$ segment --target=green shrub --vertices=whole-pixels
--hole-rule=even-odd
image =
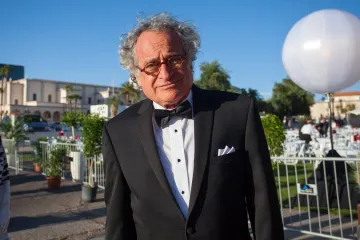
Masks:
[[[102,133],[105,122],[105,118],[101,117],[98,115],[92,114],[90,114],[85,117],[84,118],[82,122],[83,129],[82,134],[83,135],[84,153],[85,157],[98,157],[102,152]]]
[[[39,143],[42,142],[47,142],[47,138],[45,137],[38,137],[37,140],[38,141],[32,142],[32,146],[35,151],[36,154],[34,158],[33,157],[33,162],[38,164],[41,165],[43,158],[43,151],[46,150],[42,148],[43,144]]]
[[[56,177],[57,176],[61,176],[62,169],[63,165],[63,160],[66,155],[67,155],[67,151],[66,148],[55,146],[50,150],[50,156],[47,160],[42,162],[41,165],[41,166],[46,174],[46,176]]]
[[[284,151],[283,144],[286,138],[286,132],[282,122],[281,121],[276,115],[270,114],[266,114],[262,119],[262,123],[270,153],[271,156],[280,156],[282,155]]]

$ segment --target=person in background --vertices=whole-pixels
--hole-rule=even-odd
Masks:
[[[10,183],[8,165],[7,161],[6,156],[2,142],[1,135],[0,138],[0,240],[6,240],[10,239],[8,237],[7,230],[10,218]]]
[[[329,128],[329,124],[326,119],[327,118],[322,118],[320,123],[317,126],[317,128],[319,132],[321,137],[325,137],[325,138],[327,137],[327,133]]]
[[[319,136],[319,133],[314,126],[312,120],[307,120],[306,124],[302,126],[300,130],[300,134],[299,136],[300,140],[304,140],[308,145],[318,134]]]

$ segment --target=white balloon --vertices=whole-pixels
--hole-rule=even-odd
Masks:
[[[356,16],[344,11],[331,9],[314,12],[306,16],[296,23],[289,32],[285,40],[282,53],[282,59],[285,70],[291,79],[302,88],[308,91],[318,93],[333,93],[345,89],[354,85],[360,78],[360,20]]]

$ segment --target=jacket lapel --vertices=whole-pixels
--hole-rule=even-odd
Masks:
[[[151,167],[153,170],[160,184],[165,191],[173,200],[176,205],[176,202],[171,189],[164,172],[159,156],[157,149],[154,132],[153,131],[152,117],[153,111],[153,106],[151,101],[147,99],[142,104],[139,110],[139,115],[137,121],[137,126],[141,141],[145,152]]]
[[[208,160],[213,121],[213,110],[210,108],[211,104],[211,99],[207,97],[207,94],[202,90],[194,85],[192,89],[193,91],[194,120],[195,153],[194,160],[194,170],[192,184],[189,207],[189,215],[190,215],[198,198],[199,192],[201,188],[202,183]]]

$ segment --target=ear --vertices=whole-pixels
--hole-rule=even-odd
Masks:
[[[135,72],[132,72],[130,76],[130,79],[137,85],[141,87],[141,81],[139,81],[140,76],[138,75],[140,75],[138,71],[135,70]]]

